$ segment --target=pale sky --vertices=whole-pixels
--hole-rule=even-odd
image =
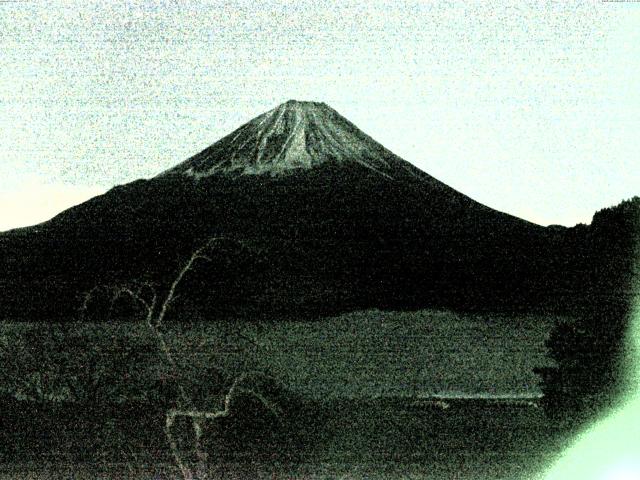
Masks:
[[[594,211],[640,193],[640,2],[603,2],[331,1],[260,2],[254,1],[195,1],[93,2],[0,0],[0,230],[43,221],[65,208],[119,184],[154,175],[191,156],[250,119],[288,99],[324,101],[392,151],[451,186],[489,206],[541,224],[589,222]]]

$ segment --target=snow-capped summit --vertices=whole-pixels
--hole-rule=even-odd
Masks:
[[[266,174],[274,176],[285,174],[293,170],[308,169],[325,164],[337,165],[357,163],[391,179],[400,171],[413,173],[414,167],[393,154],[359,129],[336,111],[324,103],[290,100],[255,118],[201,152],[160,175],[182,174],[197,178],[207,177],[218,174]]]

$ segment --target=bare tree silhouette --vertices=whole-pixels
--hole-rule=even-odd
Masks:
[[[120,299],[128,299],[139,307],[148,328],[153,336],[164,359],[176,379],[178,392],[177,407],[169,409],[166,413],[164,430],[169,447],[184,480],[202,479],[206,478],[208,456],[201,444],[204,422],[230,416],[233,410],[234,401],[240,393],[253,397],[277,418],[281,418],[282,410],[256,389],[247,384],[252,378],[246,373],[237,376],[229,389],[221,400],[222,408],[210,410],[198,408],[192,397],[179,379],[180,368],[166,339],[162,328],[172,305],[179,296],[178,290],[185,277],[201,262],[212,262],[211,254],[222,243],[230,240],[223,237],[215,237],[208,240],[204,245],[192,252],[191,256],[184,262],[171,282],[163,291],[160,285],[147,281],[139,281],[118,285],[97,285],[83,295],[80,311],[83,316],[87,315],[89,303],[99,293],[108,295],[111,308]],[[196,477],[192,465],[184,458],[173,430],[177,418],[190,419],[194,437],[193,446],[197,460]],[[244,247],[243,243],[234,241]]]

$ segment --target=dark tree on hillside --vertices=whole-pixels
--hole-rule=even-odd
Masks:
[[[631,307],[638,275],[638,257],[640,242],[640,197],[635,197],[616,206],[596,212],[590,227],[576,229],[585,254],[573,258],[568,277],[575,287],[577,301],[573,307],[575,311],[574,320],[558,323],[550,335],[547,345],[556,367],[539,370],[547,411],[552,415],[575,419],[586,419],[613,404],[624,390],[626,333],[629,327],[631,316]]]

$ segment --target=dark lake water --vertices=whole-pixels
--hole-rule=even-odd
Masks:
[[[566,426],[554,425],[535,404],[539,391],[533,367],[549,365],[544,343],[553,319],[539,316],[468,315],[428,310],[413,312],[356,312],[324,320],[241,325],[201,324],[167,328],[166,338],[180,366],[196,384],[206,381],[206,365],[217,365],[230,372],[254,369],[269,372],[296,395],[316,404],[319,409],[297,424],[305,432],[291,432],[295,440],[266,454],[245,447],[242,439],[235,439],[233,447],[221,443],[215,431],[208,431],[209,478],[322,479],[408,478],[423,479],[530,479],[563,449]],[[14,431],[2,431],[6,454],[0,458],[0,478],[64,479],[125,478],[179,479],[163,434],[164,411],[150,412],[143,410],[92,412],[91,426],[74,408],[64,407],[58,412],[15,412]],[[118,380],[146,386],[142,379],[155,378],[158,362],[157,348],[144,325],[137,323],[76,325],[75,347],[64,340],[49,347],[54,349],[44,370],[59,362],[61,380],[66,375],[65,364],[80,361],[72,348],[88,349],[87,362],[101,358],[92,353],[95,345],[112,355],[142,351],[141,359],[126,365]],[[25,325],[4,323],[2,334],[18,338]],[[256,342],[238,342],[238,338],[254,338]],[[20,436],[22,445],[13,444]]]

